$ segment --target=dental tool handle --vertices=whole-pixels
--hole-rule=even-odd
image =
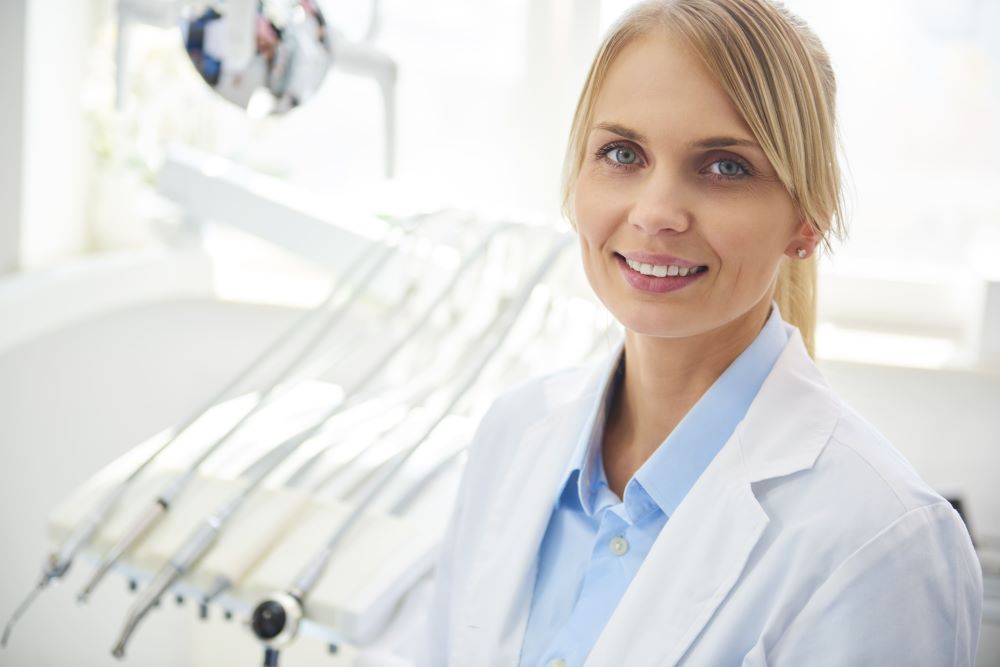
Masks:
[[[127,550],[148,533],[151,529],[167,511],[167,505],[159,500],[147,508],[137,521],[131,524],[125,534],[103,557],[98,567],[78,597],[79,601],[85,602],[111,568]]]
[[[50,579],[62,577],[68,569],[80,549],[88,544],[96,531],[113,507],[120,499],[127,488],[123,485],[119,485],[104,497],[99,505],[80,522],[62,544],[56,553],[50,555],[44,576]]]
[[[215,517],[210,517],[203,521],[191,536],[172,558],[170,562],[171,567],[179,572],[179,576],[189,571],[216,541],[219,535],[222,523]]]
[[[111,568],[131,547],[152,529],[157,522],[169,511],[171,505],[198,471],[194,468],[190,468],[170,482],[156,500],[137,521],[130,525],[128,532],[104,555],[97,569],[77,598],[84,603]],[[251,483],[241,496],[244,496],[283,459],[274,457],[264,469],[259,478]],[[236,508],[226,509],[226,515],[220,519],[221,524]],[[295,438],[294,436],[279,447],[279,449],[288,447]]]

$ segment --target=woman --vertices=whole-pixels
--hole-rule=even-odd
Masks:
[[[815,253],[841,230],[840,185],[835,151],[834,80],[827,55],[807,26],[768,0],[654,0],[630,10],[611,31],[593,62],[572,124],[564,202],[579,236],[583,267],[594,292],[626,330],[623,342],[599,369],[567,371],[527,383],[497,400],[477,431],[437,572],[428,664],[466,667],[484,665],[972,665],[983,603],[981,572],[966,529],[950,505],[924,483],[892,446],[830,390],[812,361]]]

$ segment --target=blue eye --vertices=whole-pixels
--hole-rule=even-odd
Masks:
[[[725,178],[737,178],[750,175],[750,171],[748,167],[736,160],[732,159],[721,159],[713,162],[709,167],[709,171],[715,175]]]
[[[594,156],[617,169],[621,169],[631,167],[641,163],[641,159],[637,150],[629,145],[621,142],[616,142],[599,148]]]
[[[638,159],[635,151],[629,148],[622,147],[613,149],[607,154],[612,156],[618,162],[622,164],[633,164]]]

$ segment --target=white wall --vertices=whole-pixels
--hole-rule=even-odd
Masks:
[[[24,103],[22,181],[22,213],[20,237],[20,265],[26,269],[47,267],[87,250],[89,245],[86,225],[87,191],[91,175],[91,154],[81,102],[95,29],[96,10],[108,4],[98,0],[47,0],[26,3],[26,25],[24,35]]]
[[[26,15],[26,0],[8,0],[0,4],[0,88],[5,103],[0,104],[0,275],[17,269],[20,241],[20,227],[22,208],[22,171],[24,104],[24,50]]]

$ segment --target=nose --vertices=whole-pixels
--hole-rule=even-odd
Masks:
[[[692,212],[689,203],[689,195],[682,180],[676,175],[650,172],[638,187],[634,200],[628,214],[628,223],[641,232],[650,236],[666,232],[680,233],[688,229],[692,222]]]

